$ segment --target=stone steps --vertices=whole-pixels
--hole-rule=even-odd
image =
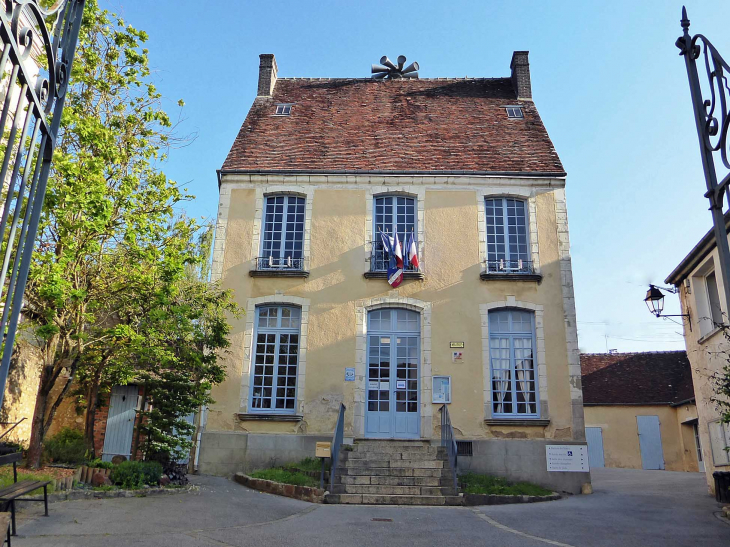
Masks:
[[[379,485],[402,486],[425,486],[432,487],[453,485],[453,481],[451,478],[429,477],[404,477],[382,476],[359,476],[341,475],[338,482],[343,485]]]
[[[393,495],[348,494],[326,494],[326,503],[353,504],[394,505],[462,505],[464,499],[460,496]]]
[[[462,505],[462,499],[453,485],[453,476],[444,450],[425,441],[360,440],[355,443],[352,450],[341,452],[332,492],[326,496],[326,503],[363,504],[428,505]]]
[[[455,495],[458,494],[453,486],[449,487],[407,486],[373,485],[335,485],[333,488],[333,493],[342,494],[367,494],[390,495],[421,495],[432,496]]]
[[[410,451],[406,452],[351,452],[346,456],[350,460],[366,460],[370,461],[399,460],[435,460],[439,459],[443,461],[448,457],[444,454],[439,454],[434,450],[428,452],[424,451],[414,452]]]
[[[387,467],[383,468],[379,468],[364,466],[343,467],[338,467],[337,475],[362,476],[380,476],[403,477],[443,477],[450,476],[450,470],[442,468],[393,468]]]
[[[363,468],[396,468],[419,469],[442,469],[444,466],[444,462],[440,460],[402,460],[398,459],[386,460],[348,460],[344,462],[346,468],[352,468],[356,467]]]

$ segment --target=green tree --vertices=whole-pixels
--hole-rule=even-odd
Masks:
[[[88,0],[49,183],[37,246],[28,281],[24,317],[37,338],[43,362],[33,420],[28,465],[39,466],[43,440],[61,403],[76,389],[80,390],[82,406],[86,409],[85,431],[88,448],[93,451],[94,412],[101,389],[113,383],[125,383],[136,376],[139,363],[132,360],[143,336],[157,340],[143,329],[165,325],[164,313],[173,313],[187,269],[198,260],[190,243],[200,228],[192,219],[175,218],[175,208],[190,197],[158,168],[174,138],[172,121],[162,107],[162,97],[151,82],[147,50],[142,47],[148,36],[98,6],[97,0]],[[201,385],[221,379],[219,374],[203,375]],[[163,317],[158,319],[154,307],[163,306]],[[148,360],[142,368],[146,373],[154,367]]]
[[[203,280],[186,278],[179,283],[177,292],[169,296],[163,296],[153,302],[152,308],[140,325],[141,336],[135,360],[138,364],[137,377],[144,387],[145,399],[151,402],[151,407],[142,409],[138,435],[145,439],[142,448],[146,459],[155,459],[164,463],[178,458],[190,450],[193,427],[185,418],[200,408],[213,402],[210,396],[210,388],[224,379],[226,370],[219,364],[218,355],[228,347],[230,327],[227,320],[229,314],[237,315],[238,310],[232,299],[231,293]]]

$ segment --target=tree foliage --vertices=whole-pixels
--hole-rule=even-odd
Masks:
[[[176,210],[191,197],[159,169],[167,150],[175,141],[173,121],[163,108],[163,98],[152,82],[145,34],[99,7],[96,0],[87,0],[79,41],[39,231],[39,238],[27,285],[24,315],[37,338],[43,362],[31,437],[29,464],[39,464],[41,443],[61,402],[75,389],[86,412],[86,438],[92,450],[94,413],[101,392],[113,384],[125,384],[139,377],[151,382],[169,373],[156,371],[176,371],[179,381],[197,382],[203,389],[222,378],[212,353],[204,359],[184,347],[188,344],[221,348],[226,345],[200,331],[209,324],[218,336],[227,335],[223,313],[214,306],[233,311],[229,294],[205,283],[189,288],[188,272],[201,261],[193,242],[201,228],[194,220],[176,215]],[[187,299],[183,291],[211,296],[199,305]],[[204,402],[206,397],[199,395],[190,400]],[[178,373],[185,361],[186,372]],[[176,321],[179,331],[171,332]]]

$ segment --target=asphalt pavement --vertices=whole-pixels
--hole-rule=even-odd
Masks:
[[[41,507],[28,508],[19,519],[18,537],[13,540],[13,547],[70,546],[248,546],[378,546],[452,546],[491,545],[503,547],[522,546],[650,547],[711,546],[730,545],[730,525],[717,517],[719,506],[707,493],[704,476],[697,473],[611,469],[593,470],[594,495],[568,497],[558,501],[520,505],[475,507],[418,507],[318,505],[257,492],[220,477],[198,476],[192,479],[199,488],[193,492],[154,497],[68,501],[50,504],[50,517],[42,517]]]

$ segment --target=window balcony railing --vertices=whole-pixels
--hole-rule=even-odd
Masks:
[[[254,277],[281,276],[307,277],[308,275],[304,258],[266,256],[256,258],[255,270],[251,270],[250,275]]]
[[[304,270],[304,258],[283,257],[279,258],[280,257],[267,256],[269,257],[257,257],[257,270]]]
[[[386,272],[390,266],[390,262],[391,256],[383,247],[382,241],[372,241],[371,245],[370,272]],[[418,273],[420,270],[408,262],[405,249],[404,250],[404,272],[413,272]],[[421,260],[422,253],[421,251],[422,247],[419,242],[417,245],[419,261]]]
[[[500,260],[489,260],[485,261],[485,268],[480,275],[482,280],[499,279],[510,279],[528,281],[536,281],[540,283],[542,279],[542,275],[536,270],[532,261],[519,259],[515,260],[498,259]]]
[[[514,274],[534,274],[533,262],[520,259],[512,260],[499,259],[501,260],[487,261],[486,264],[487,268],[486,269],[487,273]]]

